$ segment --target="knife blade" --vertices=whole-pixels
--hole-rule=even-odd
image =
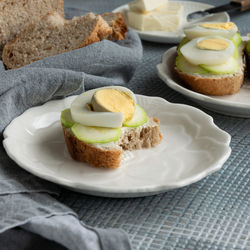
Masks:
[[[221,12],[225,12],[225,10],[228,14],[239,13],[246,10],[250,9],[250,0],[231,0],[231,2],[227,4],[221,6],[215,7],[202,11],[198,11],[191,13],[187,15],[187,20],[188,22],[192,21],[196,19],[199,19],[205,16],[216,13]]]

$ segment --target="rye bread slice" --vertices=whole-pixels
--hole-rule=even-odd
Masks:
[[[2,51],[4,45],[11,40],[20,33],[25,30],[26,27],[33,23],[35,23],[48,13],[52,11],[57,11],[60,15],[64,16],[64,11],[63,0],[11,0],[13,1],[7,0],[0,0],[0,51]]]
[[[209,95],[220,96],[233,94],[238,92],[244,80],[244,71],[241,70],[235,74],[222,76],[218,77],[214,76],[204,76],[200,75],[200,76],[193,74],[189,74],[181,72],[176,66],[175,70],[178,75],[188,87],[189,87],[194,91],[202,94]]]
[[[108,37],[107,38],[111,40],[121,40],[125,39],[126,33],[128,30],[128,28],[124,17],[122,13],[118,12],[116,13],[105,13],[101,15],[103,19],[107,22],[112,29],[112,34]]]
[[[12,41],[5,45],[2,56],[4,64],[10,69],[18,68],[44,58],[76,49],[86,46],[92,43],[97,42],[112,34],[112,29],[100,15],[94,15],[93,13],[89,13],[84,16],[79,17],[75,17],[71,20],[66,20],[56,12],[52,12],[48,14],[35,24],[30,25],[28,28]]]
[[[124,150],[133,150],[145,148],[154,147],[158,145],[162,141],[162,136],[159,127],[160,121],[156,118],[150,118],[150,122],[146,125],[141,126],[136,128],[127,128],[125,132],[122,135],[119,141],[118,141],[113,144],[102,144],[96,145],[87,143],[76,138],[72,132],[70,128],[66,128],[62,123],[62,127],[65,139],[66,144],[69,152],[72,158],[77,161],[86,162],[96,167],[115,168],[119,168],[121,161],[121,157]]]

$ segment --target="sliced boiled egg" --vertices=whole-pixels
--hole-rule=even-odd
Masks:
[[[86,126],[104,127],[113,128],[117,128],[122,127],[122,123],[127,120],[132,119],[134,113],[136,102],[135,96],[133,92],[127,88],[119,86],[107,86],[109,87],[104,87],[87,91],[78,96],[71,104],[71,111],[72,119],[76,122]]]
[[[224,63],[234,54],[235,48],[235,47],[232,41],[228,39],[216,36],[208,36],[206,37],[198,38],[194,39],[187,43],[183,45],[180,49],[181,54],[183,55],[188,62],[194,65],[201,65],[199,64],[212,65],[222,64]]]
[[[229,39],[233,37],[238,30],[237,26],[232,22],[223,22],[219,23],[215,22],[208,22],[206,23],[201,23],[193,25],[190,26],[184,29],[184,32],[186,36],[189,40],[199,37],[208,36],[221,36]]]
[[[131,95],[130,94],[125,92],[118,89],[115,89],[106,88],[98,90],[94,93],[94,94],[91,101],[92,106],[94,111],[103,112],[107,112],[122,113],[123,115],[123,122],[130,120],[131,120],[134,114],[135,110],[135,104],[133,99]]]

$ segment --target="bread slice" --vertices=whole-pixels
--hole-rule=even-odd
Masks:
[[[126,22],[124,17],[122,13],[118,12],[116,13],[105,13],[101,15],[103,19],[107,22],[112,29],[113,32],[112,33],[108,38],[108,39],[113,40],[121,40],[125,39],[126,33],[128,30]]]
[[[12,41],[5,45],[2,57],[4,64],[10,69],[18,68],[44,58],[50,56],[80,48],[95,42],[97,42],[112,34],[112,29],[100,15],[94,15],[93,13],[89,13],[84,16],[79,17],[75,17],[71,20],[66,20],[57,13],[55,11],[48,14],[35,24],[30,25],[28,28]]]
[[[13,1],[7,0],[0,0],[0,51],[2,51],[4,45],[11,40],[17,35],[23,31],[27,26],[40,20],[43,16],[52,11],[57,11],[60,15],[64,16],[63,0],[11,0]]]
[[[140,127],[132,128],[123,127],[122,130],[123,130],[121,138],[117,142],[113,142],[102,144],[90,144],[80,140],[75,137],[71,131],[71,129],[66,127],[62,124],[65,139],[68,150],[72,158],[77,161],[86,162],[96,167],[115,168],[119,167],[121,162],[121,157],[124,150],[132,150],[153,147],[159,144],[162,140],[162,136],[160,132],[159,127],[160,121],[156,118],[150,118],[148,122]]]
[[[242,70],[234,74],[230,75],[217,76],[215,75],[206,76],[194,74],[189,74],[181,72],[177,67],[175,67],[175,71],[187,86],[190,87],[193,91],[207,95],[221,96],[226,95],[237,93],[243,83],[244,79],[244,71]]]

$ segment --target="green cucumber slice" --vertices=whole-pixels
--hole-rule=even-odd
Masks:
[[[67,128],[71,128],[74,124],[75,123],[72,118],[71,114],[70,109],[66,109],[62,111],[61,114],[61,121],[63,125]]]
[[[137,127],[142,125],[148,121],[148,117],[146,113],[142,107],[141,107],[137,104],[136,106],[134,115],[132,119],[123,123],[123,126],[128,127]]]
[[[235,34],[230,40],[234,43],[236,47],[239,47],[241,45],[242,41],[241,35],[237,32],[236,34],[235,32]]]
[[[210,72],[217,75],[224,74],[231,74],[237,71],[239,68],[238,60],[236,59],[232,56],[226,61],[228,62],[218,65],[201,65],[199,66]]]
[[[177,48],[177,53],[180,54],[181,54],[180,49],[183,45],[190,41],[187,37],[184,37],[180,42]]]
[[[236,60],[237,59],[239,58],[239,51],[238,47],[235,47],[235,50],[233,56]]]
[[[71,128],[72,131],[76,138],[85,142],[93,144],[94,143],[106,143],[115,141],[119,140],[122,133],[122,132],[121,128],[113,128],[95,127],[91,127],[82,125],[78,123],[75,123]]]
[[[204,69],[197,65],[190,64],[184,57],[182,54],[179,54],[176,59],[176,65],[179,70],[185,73],[190,73],[207,74],[208,72],[208,71]]]

